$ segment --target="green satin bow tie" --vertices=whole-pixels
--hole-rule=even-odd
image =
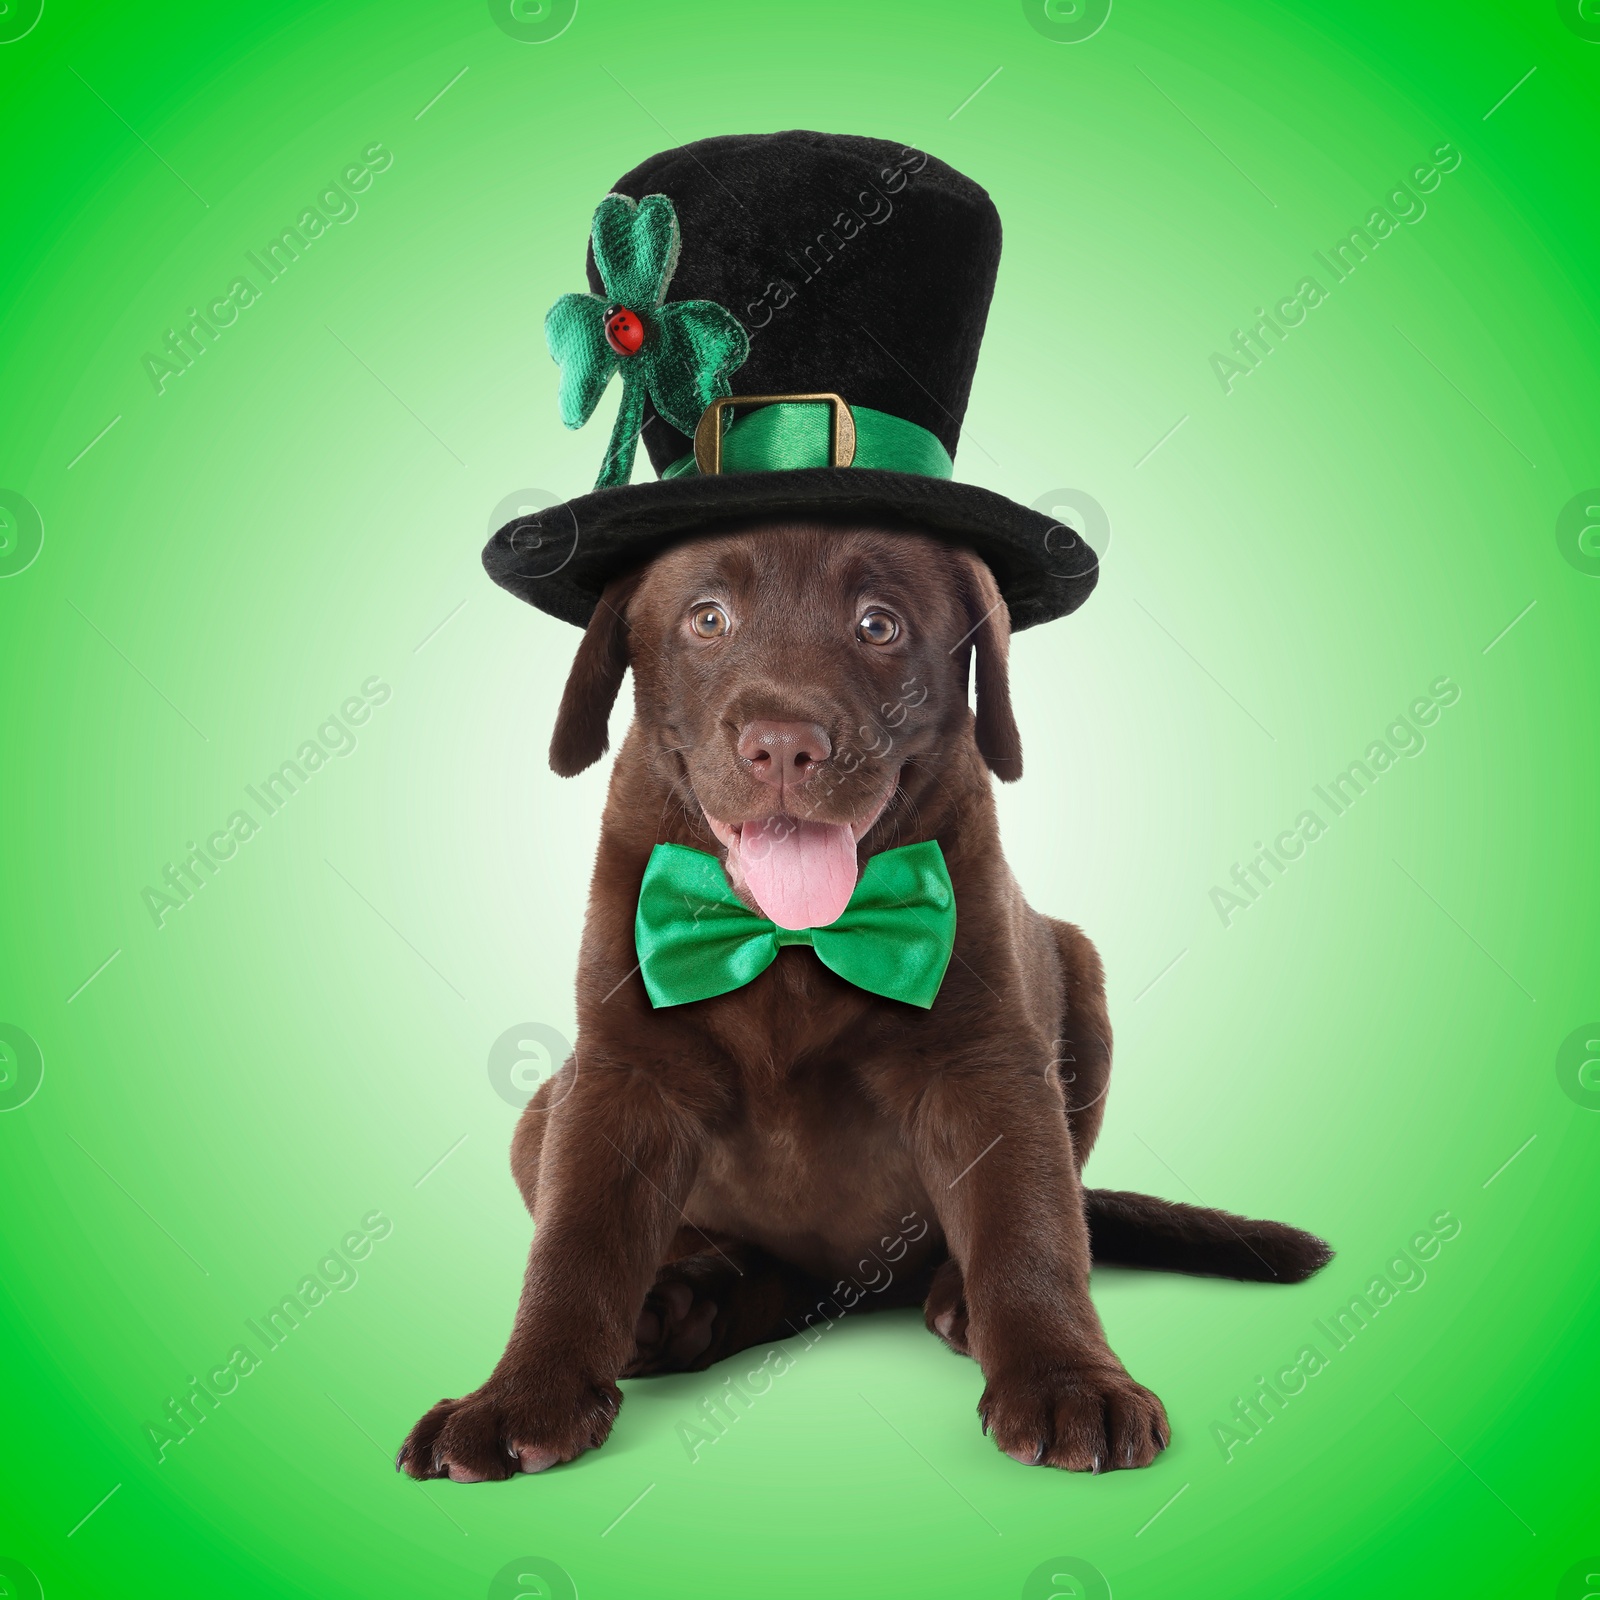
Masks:
[[[636,943],[642,976],[652,1004],[659,1009],[716,996],[747,985],[771,965],[782,945],[809,944],[824,965],[858,988],[927,1009],[933,1005],[953,950],[956,915],[953,887],[938,842],[927,841],[882,852],[869,859],[844,912],[827,927],[790,930],[752,912],[736,897],[716,857],[672,843],[655,845],[645,871],[636,916]]]

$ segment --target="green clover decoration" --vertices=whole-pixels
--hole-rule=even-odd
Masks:
[[[675,210],[667,195],[648,195],[640,201],[612,193],[596,208],[591,233],[593,256],[607,294],[565,294],[554,305],[545,318],[545,335],[552,357],[560,365],[559,408],[564,426],[576,430],[589,420],[614,373],[622,373],[623,394],[595,489],[628,484],[647,402],[676,430],[691,437],[707,404],[732,392],[727,378],[749,355],[749,338],[742,324],[722,306],[708,300],[665,301],[678,260],[681,240]]]

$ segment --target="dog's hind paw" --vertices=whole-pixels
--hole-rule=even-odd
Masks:
[[[719,1303],[708,1291],[714,1286],[708,1276],[706,1258],[692,1258],[663,1268],[647,1297],[636,1322],[635,1349],[622,1375],[629,1377],[704,1369],[711,1362],[710,1351]]]
[[[924,1307],[924,1318],[926,1327],[958,1354],[971,1355],[968,1339],[968,1311],[964,1296],[964,1280],[959,1266],[953,1258],[945,1261],[934,1275]]]
[[[622,1397],[614,1383],[577,1378],[567,1383],[551,1385],[531,1381],[494,1384],[460,1399],[439,1401],[415,1425],[396,1457],[396,1467],[416,1479],[448,1478],[459,1483],[499,1481],[517,1474],[543,1471],[602,1444],[608,1436]]]
[[[992,1433],[999,1448],[1020,1462],[1094,1473],[1149,1465],[1167,1445],[1171,1433],[1161,1400],[1130,1377],[1112,1357],[1112,1363],[1079,1364],[1067,1361],[1043,1361],[1000,1372],[991,1377],[978,1408],[985,1432]]]

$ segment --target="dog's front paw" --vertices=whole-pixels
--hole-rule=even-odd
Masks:
[[[1021,1462],[1089,1472],[1148,1466],[1169,1442],[1169,1424],[1160,1399],[1132,1379],[1115,1359],[1091,1361],[1043,1360],[1002,1370],[990,1378],[978,1408],[985,1432],[993,1435],[1000,1449]]]
[[[414,1426],[397,1455],[396,1467],[417,1479],[444,1478],[463,1483],[503,1480],[517,1473],[532,1473],[569,1460],[605,1442],[623,1397],[614,1382],[574,1376],[564,1381],[496,1380],[464,1398],[439,1400]]]

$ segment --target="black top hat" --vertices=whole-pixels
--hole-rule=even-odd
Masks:
[[[1098,558],[1073,530],[989,490],[953,481],[950,475],[999,261],[1002,226],[987,192],[943,162],[912,148],[863,137],[794,131],[707,139],[654,156],[620,179],[598,214],[587,266],[593,297],[564,296],[546,324],[553,351],[563,361],[562,406],[570,426],[588,417],[613,372],[624,372],[624,406],[605,468],[616,484],[511,522],[492,537],[482,557],[492,579],[542,610],[582,627],[608,580],[684,536],[772,515],[870,521],[922,531],[974,549],[992,568],[1017,630],[1064,615],[1084,602],[1098,577]],[[628,387],[629,361],[650,350],[696,351],[704,366],[667,401],[659,388]],[[665,304],[641,288],[632,229],[659,233]],[[661,481],[629,485],[633,428],[642,416],[641,435]]]

